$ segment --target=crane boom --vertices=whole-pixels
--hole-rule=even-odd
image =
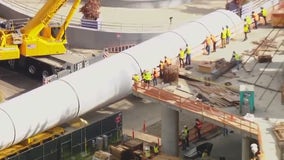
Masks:
[[[0,60],[8,60],[19,59],[20,55],[26,57],[45,56],[47,55],[62,54],[66,53],[66,49],[65,45],[67,40],[63,37],[66,29],[67,28],[81,1],[82,0],[73,0],[73,5],[68,14],[64,22],[60,27],[60,29],[57,35],[52,35],[51,29],[52,29],[49,25],[52,19],[58,11],[68,0],[48,0],[32,19],[28,21],[26,25],[19,30],[0,30]]]

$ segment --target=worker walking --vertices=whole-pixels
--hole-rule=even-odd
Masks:
[[[259,15],[257,14],[253,11],[252,10],[252,15],[251,15],[254,22],[254,28],[257,29],[258,27]]]
[[[213,44],[213,52],[216,52],[216,43],[217,45],[216,37],[212,34],[211,35],[210,34],[211,40]]]
[[[249,25],[246,23],[245,22],[243,29],[245,37],[244,40],[245,41],[248,39],[247,35],[249,31]]]
[[[202,123],[197,117],[195,121],[195,126],[193,127],[195,127],[197,131],[199,141],[201,138],[201,133]]]
[[[180,68],[184,68],[184,64],[185,54],[183,49],[181,47],[178,55],[179,59]]]
[[[165,63],[161,60],[158,66],[159,68],[160,73],[160,77],[163,78],[164,71],[164,67]]]
[[[267,14],[267,10],[265,8],[261,7],[261,10],[259,14],[260,17],[263,17],[265,25],[267,24],[267,18],[266,20]]]
[[[186,48],[184,52],[185,52],[186,56],[186,63],[184,64],[188,65],[191,65],[191,48],[187,45],[189,44],[186,44]]]
[[[226,26],[226,44],[229,44],[231,35],[231,31],[229,27],[228,26],[227,24]]]
[[[157,84],[157,80],[159,76],[159,72],[157,68],[154,68],[153,71],[153,75],[152,73],[153,77],[153,85],[156,86]]]
[[[226,48],[226,31],[222,26],[221,37],[221,44],[222,48]]]
[[[248,14],[245,18],[245,23],[249,24],[248,25],[249,32],[251,32],[251,31],[250,27],[251,29],[252,20],[250,16]]]

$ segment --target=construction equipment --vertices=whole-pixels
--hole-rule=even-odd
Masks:
[[[83,55],[67,53],[66,45],[67,41],[65,36],[65,32],[75,12],[79,5],[81,0],[74,0],[71,8],[64,21],[61,25],[57,23],[53,23],[52,20],[56,13],[68,0],[48,0],[35,16],[25,23],[24,21],[20,25],[9,20],[1,23],[4,28],[0,29],[0,61],[13,69],[18,68],[24,69],[31,75],[38,75],[43,78],[67,69],[71,72],[78,70],[88,65],[89,58],[94,56],[85,57]]]

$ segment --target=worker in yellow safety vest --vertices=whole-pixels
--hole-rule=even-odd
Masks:
[[[150,71],[147,71],[143,70],[145,71],[144,74],[143,79],[144,77],[145,87],[147,84],[148,89],[150,87],[150,83],[152,79],[152,75]]]
[[[231,35],[231,31],[228,25],[226,25],[226,44],[229,44]]]
[[[248,36],[247,38],[247,35],[249,31],[249,25],[245,23],[243,28],[244,34],[245,36],[244,41],[247,40]]]
[[[140,76],[138,74],[134,74],[132,78],[133,82],[134,80],[134,86],[136,90],[138,85],[138,84],[140,81]]]
[[[205,40],[205,49],[208,55],[210,54],[212,41],[211,42],[211,37],[209,36],[207,36]]]
[[[236,62],[237,68],[238,71],[240,69],[241,59],[241,55],[237,53],[234,51],[233,52],[233,57],[232,55],[233,60],[237,61]]]
[[[145,156],[147,159],[147,160],[151,158],[151,154],[150,149],[149,147],[146,147],[144,152]]]
[[[266,26],[267,22],[266,18],[268,13],[266,9],[262,7],[261,6],[261,10],[259,14],[260,17],[264,17],[263,18]]]
[[[188,65],[192,64],[191,63],[191,48],[187,45],[189,44],[186,44],[186,48],[184,52],[185,52],[186,56],[186,60],[185,64]]]
[[[158,144],[155,144],[153,148],[155,156],[156,155],[159,153],[159,148]]]
[[[249,33],[251,30],[250,29],[252,22],[252,20],[250,16],[248,14],[245,18],[245,23],[249,24],[248,25]]]
[[[222,26],[221,37],[221,44],[222,48],[226,48],[226,31]]]
[[[184,68],[184,64],[185,54],[183,49],[181,47],[179,53],[180,54],[178,54],[180,66],[180,68]]]

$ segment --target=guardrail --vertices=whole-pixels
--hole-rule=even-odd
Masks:
[[[261,160],[264,160],[264,156],[262,139],[260,129],[257,123],[250,121],[239,116],[234,114],[228,113],[210,106],[201,102],[189,99],[165,90],[155,87],[152,86],[148,87],[144,87],[144,85],[141,81],[141,83],[134,84],[132,89],[134,93],[135,95],[135,93],[144,95],[150,98],[178,107],[178,108],[187,110],[191,112],[210,119],[221,123],[225,126],[230,126],[230,127],[239,129],[243,131],[244,131],[250,135],[255,137],[258,139],[258,143],[260,150],[260,156],[259,156]]]
[[[99,19],[97,20],[98,26],[97,28],[90,27],[86,27],[82,26],[81,22],[81,18],[79,18],[73,17],[71,23],[70,21],[70,26],[81,27],[88,28],[94,30],[103,31],[107,31],[126,32],[124,31],[131,32],[144,32],[148,33],[157,32],[159,33],[167,31],[175,25],[172,24],[167,24],[169,23],[161,24],[131,24],[115,23],[103,21]],[[39,8],[34,7],[30,6],[26,6],[22,3],[17,3],[17,1],[5,0],[2,1],[17,9],[18,9],[25,13],[27,15],[31,17],[33,17],[35,13],[37,13],[39,9]],[[63,23],[65,19],[66,15],[63,15],[58,13],[53,17],[52,21],[55,22]],[[94,23],[90,21],[89,23]]]

